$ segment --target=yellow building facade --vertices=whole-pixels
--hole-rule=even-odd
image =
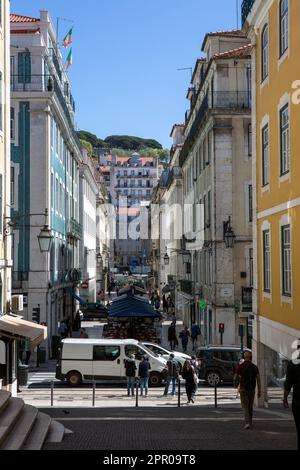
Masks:
[[[0,315],[7,312],[11,294],[11,237],[7,236],[5,228],[10,214],[10,118],[10,11],[9,13],[10,4],[9,0],[1,0],[0,3]]]
[[[255,262],[254,297],[254,318],[253,348],[255,359],[260,367],[264,379],[265,391],[274,379],[283,379],[286,360],[290,359],[295,347],[295,340],[300,337],[300,134],[300,65],[299,56],[300,32],[300,2],[296,0],[244,0],[242,7],[244,27],[253,46],[252,53],[252,81],[253,103],[252,115],[253,143],[253,167],[254,221],[254,258]],[[266,393],[262,400],[268,401]]]

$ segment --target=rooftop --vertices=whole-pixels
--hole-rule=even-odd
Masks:
[[[206,34],[202,45],[202,50],[204,50],[205,45],[207,41],[208,37],[215,36],[221,37],[236,38],[244,38],[246,37],[245,34],[242,30],[229,30],[227,31],[220,31],[210,32]]]
[[[215,54],[212,59],[227,58],[249,58],[251,55],[252,46],[253,45],[249,44],[244,46],[221,53]]]
[[[10,22],[13,23],[32,23],[39,22],[40,20],[40,18],[31,17],[12,13],[10,16]]]

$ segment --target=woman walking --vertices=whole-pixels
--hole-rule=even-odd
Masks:
[[[182,372],[182,376],[185,381],[185,384],[186,392],[188,400],[187,404],[191,403],[190,402],[194,403],[194,398],[193,400],[196,390],[196,373],[194,368],[189,360],[186,360],[183,367]]]

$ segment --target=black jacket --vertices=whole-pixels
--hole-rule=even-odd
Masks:
[[[126,377],[135,377],[135,372],[137,368],[134,360],[132,359],[127,359],[125,362]]]
[[[286,379],[284,387],[286,391],[290,392],[293,387],[293,404],[297,406],[300,406],[300,364],[295,364],[292,360],[288,365],[287,370]]]

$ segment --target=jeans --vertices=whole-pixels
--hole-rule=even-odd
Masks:
[[[182,342],[183,353],[184,352],[188,351],[187,350],[187,344],[189,343],[185,342]]]
[[[131,390],[131,394],[134,395],[135,379],[135,377],[127,377],[127,387],[128,395],[130,395],[130,392]]]
[[[176,341],[174,340],[170,340],[170,349],[171,351],[175,351],[176,347]]]
[[[294,420],[296,425],[298,442],[298,450],[300,450],[300,405],[294,405],[293,403],[292,408],[293,413],[294,417]]]
[[[192,340],[192,346],[193,350],[192,348],[193,352],[195,349],[195,343],[197,347],[197,342],[198,338],[197,337],[193,337],[191,338]]]
[[[245,423],[251,425],[252,425],[253,411],[253,407],[255,395],[255,390],[241,390],[240,393],[242,408],[243,406],[245,417]]]
[[[143,377],[145,378],[140,378],[140,387],[141,395],[143,395],[143,389],[145,389],[145,396],[147,396],[148,392],[148,387],[149,377]]]
[[[176,378],[174,377],[167,377],[166,385],[165,386],[164,395],[166,396],[168,394],[169,388],[170,383],[172,382],[172,395],[175,396],[176,388]]]

